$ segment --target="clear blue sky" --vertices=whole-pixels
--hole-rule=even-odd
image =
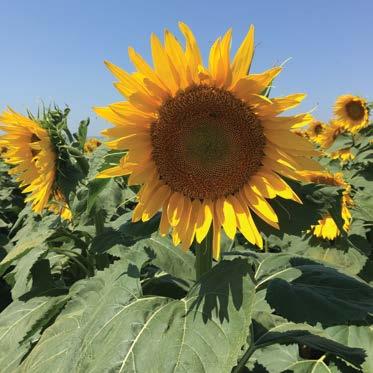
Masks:
[[[149,38],[152,31],[161,36],[165,27],[178,34],[177,22],[181,20],[188,24],[196,34],[205,57],[212,42],[229,28],[233,27],[233,49],[237,47],[252,22],[256,28],[256,53],[252,71],[259,72],[292,56],[284,71],[275,83],[274,96],[303,91],[309,95],[300,109],[307,110],[317,105],[314,115],[322,119],[327,120],[331,113],[331,105],[337,96],[344,93],[353,93],[373,99],[373,50],[372,46],[373,28],[373,0],[340,1],[334,0],[301,1],[291,0],[244,1],[160,0],[156,1],[132,0],[60,0],[0,0],[0,107],[2,111],[7,104],[24,114],[27,107],[34,111],[42,100],[46,103],[55,102],[60,105],[68,104],[72,108],[71,127],[75,128],[80,119],[90,116],[92,120],[90,133],[94,135],[108,125],[94,115],[91,110],[92,106],[102,106],[122,99],[111,84],[114,80],[103,64],[103,60],[107,59],[132,72],[126,49],[131,45],[146,58],[150,56]]]

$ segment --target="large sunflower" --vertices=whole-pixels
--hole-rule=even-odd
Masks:
[[[300,114],[295,116],[279,117],[282,112],[295,107],[303,100],[305,94],[295,94],[284,97],[270,99],[261,95],[280,72],[282,67],[274,67],[260,74],[249,74],[254,48],[254,28],[250,27],[249,31],[234,57],[230,61],[231,30],[216,40],[210,51],[208,66],[204,66],[196,40],[190,29],[185,24],[179,23],[180,29],[186,40],[185,49],[171,32],[165,31],[164,45],[155,35],[151,35],[151,46],[154,68],[150,67],[139,54],[130,47],[129,56],[138,71],[129,73],[106,61],[107,66],[119,81],[114,84],[127,100],[95,109],[96,113],[114,124],[114,128],[107,129],[102,133],[113,140],[106,143],[112,149],[128,151],[118,165],[100,173],[98,177],[111,177],[129,175],[128,184],[142,184],[138,197],[138,203],[133,213],[133,221],[148,221],[158,210],[162,210],[160,232],[165,236],[171,229],[174,245],[181,243],[183,249],[188,249],[195,238],[199,244],[206,236],[212,224],[214,257],[219,259],[221,227],[231,240],[238,230],[252,243],[262,247],[262,239],[252,217],[252,212],[272,226],[278,228],[278,216],[266,200],[278,196],[302,203],[298,197],[281,176],[301,180],[298,170],[318,169],[318,164],[309,158],[316,154],[311,143],[290,131],[308,124],[312,119],[311,114]]]
[[[353,203],[352,199],[350,195],[351,187],[343,178],[342,173],[338,173],[332,174],[328,172],[306,172],[302,173],[310,182],[335,186],[339,186],[343,188],[341,204],[341,216],[344,222],[343,228],[346,232],[349,230],[351,223],[351,214],[349,208]],[[332,240],[336,238],[341,233],[331,215],[327,214],[319,220],[317,225],[311,227],[312,234],[317,237]]]
[[[351,132],[351,133],[355,133],[359,131],[367,125],[369,121],[369,110],[367,104],[367,102],[364,98],[347,94],[338,97],[335,103],[334,108],[334,113],[337,119],[341,121],[347,130]]]
[[[14,166],[9,171],[10,174],[16,175],[16,179],[19,183],[24,193],[29,193],[24,202],[30,202],[33,210],[37,213],[41,213],[46,208],[60,214],[64,219],[71,219],[71,213],[60,191],[55,188],[56,168],[56,156],[52,142],[46,129],[42,128],[37,122],[32,120],[10,109],[0,114],[0,129],[6,133],[0,136],[0,143],[8,149],[2,156],[5,162]]]

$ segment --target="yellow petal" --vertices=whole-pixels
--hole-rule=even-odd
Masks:
[[[216,206],[218,210],[222,210],[222,225],[229,239],[234,239],[236,232],[236,218],[234,209],[232,203],[228,201],[225,197],[218,199]],[[218,213],[220,216],[221,212],[219,211]]]
[[[213,232],[212,253],[215,260],[219,260],[220,259],[221,249],[221,226],[218,218],[216,214],[217,213],[214,213],[213,224]]]
[[[169,199],[166,199],[166,200],[163,205],[162,209],[162,213],[159,227],[159,231],[161,236],[166,236],[168,233],[170,229],[170,225],[168,220],[167,211],[167,207]]]
[[[116,125],[121,125],[124,121],[122,117],[114,112],[113,111],[110,107],[94,107],[93,109],[96,114],[108,121]]]
[[[198,71],[198,67],[203,64],[201,54],[195,37],[192,32],[186,24],[179,22],[179,27],[186,40],[186,47],[185,54],[187,62],[190,75],[190,80],[195,83],[199,83]]]
[[[253,219],[249,208],[247,207],[246,198],[243,191],[241,190],[240,192],[235,195],[237,199],[245,210],[249,223],[250,226],[252,231],[255,236],[256,245],[261,248],[263,248],[263,241],[262,237],[259,232]]]
[[[180,219],[179,223],[175,228],[178,232],[178,234],[182,242],[184,240],[186,231],[188,227],[191,212],[192,204],[190,198],[186,197],[184,197],[183,210]]]
[[[299,128],[303,127],[310,123],[313,119],[312,115],[308,113],[300,114],[294,116],[280,117],[275,117],[269,118],[262,120],[262,124],[265,128],[274,130],[278,129],[287,130]]]
[[[314,147],[312,143],[305,139],[295,134],[288,131],[270,130],[265,130],[265,137],[273,143],[285,149],[296,150],[300,150],[313,151]]]
[[[135,52],[135,50],[131,47],[129,47],[128,50],[129,56],[136,69],[151,81],[158,85],[160,87],[164,90],[170,93],[170,92],[165,84],[164,84],[156,73],[139,54]]]
[[[188,227],[185,233],[185,236],[182,242],[182,247],[184,251],[187,251],[190,247],[193,241],[195,234],[196,230],[197,220],[201,207],[201,204],[199,199],[195,199],[192,203],[191,208],[191,213],[190,215]]]
[[[179,245],[181,241],[178,231],[175,228],[172,233],[172,241],[174,246],[175,246]]]
[[[152,33],[151,38],[151,46],[153,62],[156,72],[160,77],[162,81],[168,88],[172,94],[176,93],[178,89],[177,80],[175,80],[174,71],[171,66],[171,62],[168,57],[160,41],[156,35]]]
[[[177,226],[181,218],[183,210],[184,202],[184,197],[181,193],[177,192],[174,192],[171,196],[168,205],[167,210],[167,214],[169,221],[170,225],[173,227]]]
[[[256,243],[256,237],[251,227],[251,225],[249,221],[247,211],[249,209],[243,207],[237,198],[231,195],[226,198],[231,202],[232,206],[233,205],[236,216],[238,229],[240,230],[240,231],[249,242],[255,245]]]
[[[249,74],[249,71],[251,64],[254,51],[254,27],[252,24],[244,40],[238,50],[233,60],[232,67],[232,72],[233,78],[232,80],[233,84],[245,76]]]
[[[171,60],[179,74],[180,78],[180,88],[183,89],[188,86],[188,82],[186,74],[186,66],[187,62],[182,48],[179,42],[173,34],[166,30],[165,33],[165,50],[167,54]]]
[[[148,200],[145,206],[142,216],[142,221],[146,222],[146,221],[150,220],[161,207],[167,198],[170,196],[171,192],[170,188],[166,185],[161,185],[158,189],[153,191],[151,199]]]
[[[250,187],[253,192],[264,198],[268,198],[273,199],[276,195],[276,193],[270,185],[266,183],[262,176],[257,173],[258,174],[256,174],[250,178],[249,182],[248,187]]]
[[[264,178],[265,182],[272,186],[272,187],[275,191],[277,195],[285,199],[290,199],[295,201],[299,203],[303,203],[300,199],[287,183],[279,176],[273,173],[266,172],[262,172],[262,177]]]
[[[280,67],[274,67],[260,74],[251,74],[241,79],[237,82],[232,90],[240,99],[247,100],[249,94],[261,94],[271,83],[280,72],[281,72],[282,68]]]
[[[206,236],[210,228],[212,220],[213,214],[213,206],[211,200],[204,200],[197,220],[196,235],[196,239],[198,243],[201,243]]]
[[[123,137],[120,138],[112,141],[106,142],[105,144],[109,147],[116,150],[124,150],[134,148],[141,148],[143,149],[147,147],[150,147],[150,133],[142,133],[138,134],[134,134]]]
[[[249,205],[252,210],[261,218],[270,225],[278,229],[278,218],[276,214],[273,209],[265,199],[260,197],[254,193],[248,188],[247,189],[245,185],[244,192],[246,197]]]

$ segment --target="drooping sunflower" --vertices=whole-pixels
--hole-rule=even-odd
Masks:
[[[63,219],[71,219],[71,213],[61,192],[55,187],[56,169],[56,154],[47,130],[41,127],[39,123],[10,109],[0,115],[0,129],[6,133],[0,136],[0,142],[8,149],[2,156],[5,162],[13,166],[9,171],[10,174],[15,175],[24,193],[28,194],[24,201],[31,203],[32,210],[37,213],[41,213],[44,209],[48,209],[56,213],[60,214]]]
[[[87,140],[84,145],[84,152],[87,153],[91,153],[98,147],[102,144],[102,142],[96,138],[91,138]]]
[[[322,122],[318,120],[313,120],[309,125],[306,131],[306,135],[307,134],[309,139],[314,142],[318,144],[320,143],[320,136],[323,132],[325,129],[325,124]]]
[[[310,142],[290,131],[308,124],[312,119],[310,113],[280,117],[283,111],[296,107],[305,98],[304,93],[269,99],[261,94],[281,71],[281,67],[274,67],[260,74],[249,73],[254,50],[254,26],[250,29],[231,62],[230,56],[231,30],[215,41],[210,51],[208,65],[204,66],[199,48],[192,32],[184,23],[179,23],[180,29],[186,40],[185,49],[173,34],[166,30],[164,44],[155,35],[151,35],[151,47],[154,69],[133,49],[129,47],[129,56],[138,71],[129,73],[108,62],[107,66],[119,81],[114,85],[127,100],[104,107],[95,107],[96,113],[112,123],[114,127],[103,131],[103,135],[112,139],[105,144],[112,149],[128,151],[118,165],[99,173],[99,178],[129,175],[128,184],[142,184],[138,197],[138,203],[133,213],[133,221],[148,221],[157,211],[162,210],[160,233],[165,236],[171,229],[174,245],[181,243],[183,249],[189,249],[194,239],[200,243],[205,238],[211,226],[213,234],[213,256],[219,259],[221,227],[232,240],[238,229],[248,241],[262,248],[262,239],[252,217],[253,213],[270,225],[278,229],[278,217],[267,200],[278,196],[302,203],[298,197],[283,178],[303,179],[298,170],[319,169],[318,164],[309,157],[317,154]]]
[[[341,121],[346,129],[347,130],[352,133],[355,133],[359,131],[367,125],[369,121],[369,110],[367,104],[367,100],[361,97],[348,94],[337,97],[334,107],[334,113],[337,119]]]
[[[343,173],[337,173],[333,174],[325,171],[321,172],[314,172],[306,172],[302,173],[310,182],[335,186],[339,186],[343,188],[341,204],[341,216],[344,222],[343,229],[347,232],[350,227],[352,217],[349,208],[353,205],[353,201],[350,195],[351,187],[343,178]],[[311,231],[314,236],[325,239],[333,240],[341,233],[332,217],[328,214],[319,220],[317,225],[311,227]]]
[[[346,131],[345,127],[341,121],[333,120],[331,120],[327,126],[326,124],[324,130],[320,133],[319,138],[319,143],[322,148],[327,149],[330,147],[339,135],[346,132]]]

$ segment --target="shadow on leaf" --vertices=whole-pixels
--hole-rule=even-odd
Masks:
[[[190,292],[187,298],[196,298],[192,303],[187,313],[194,312],[201,312],[203,316],[203,321],[206,323],[214,317],[218,318],[221,323],[225,320],[229,321],[229,316],[233,310],[237,311],[242,307],[244,297],[248,295],[248,292],[253,292],[253,285],[250,277],[251,269],[250,265],[247,259],[241,258],[236,258],[230,261],[226,260],[221,261],[208,272],[201,279]]]

